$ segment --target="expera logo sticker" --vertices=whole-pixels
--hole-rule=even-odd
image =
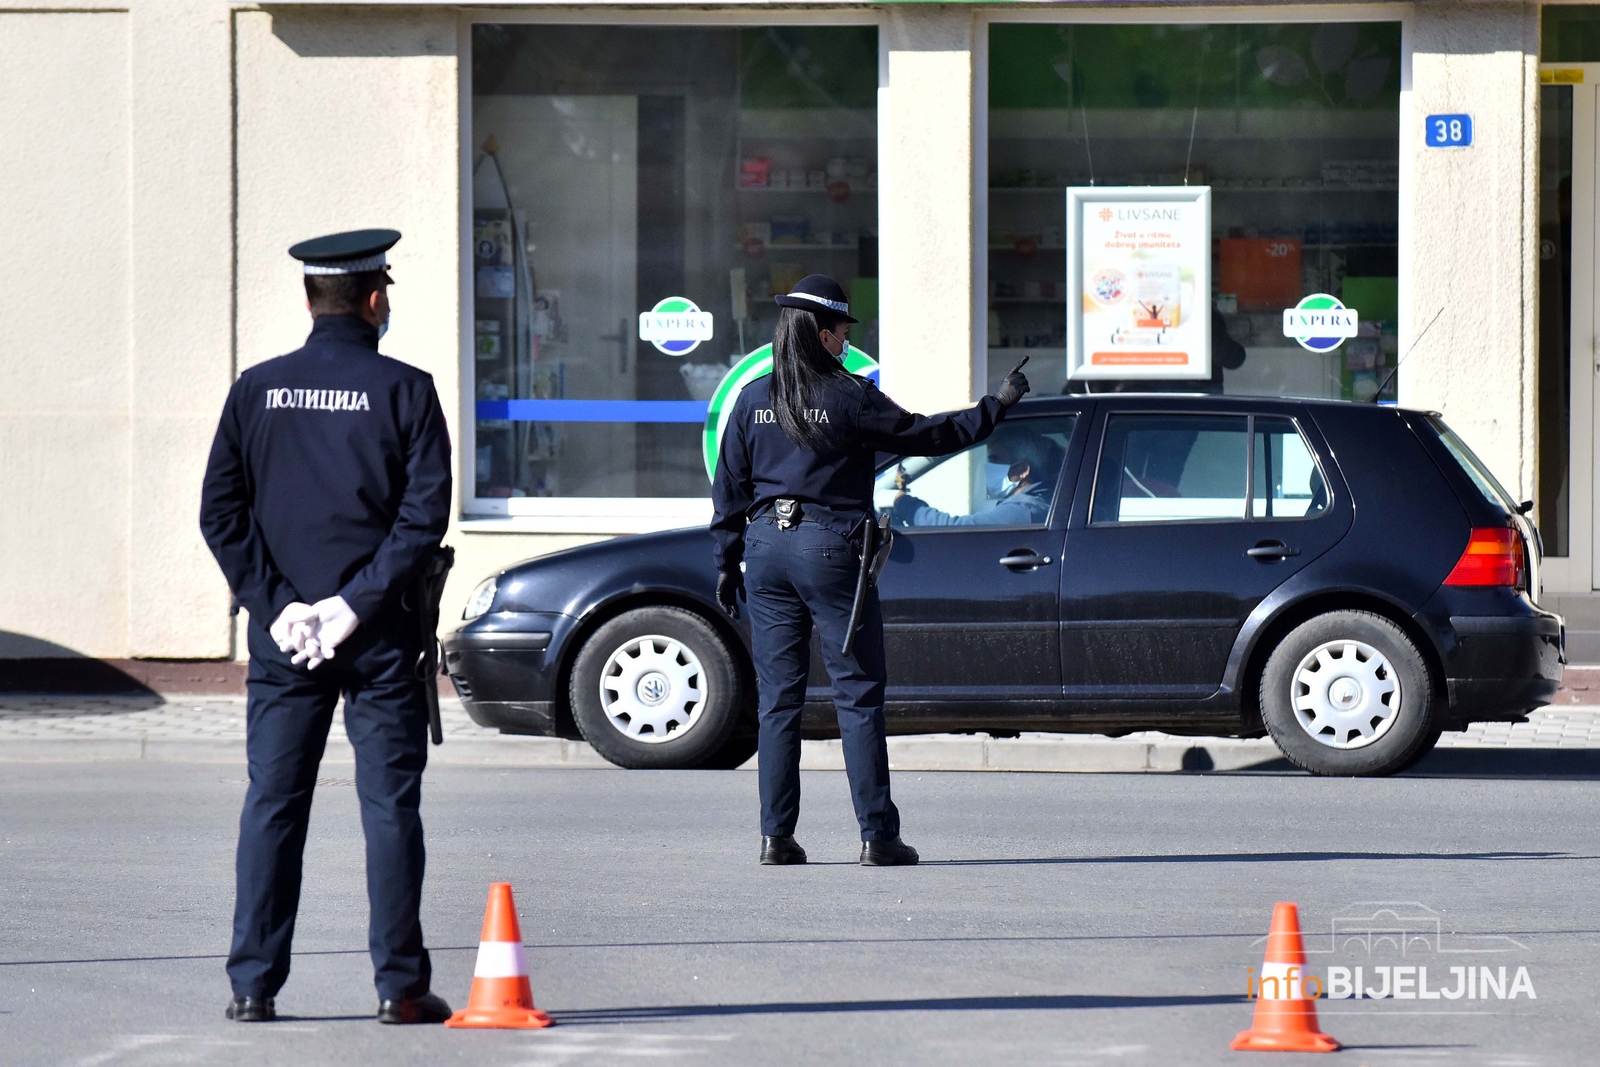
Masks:
[[[1313,294],[1303,298],[1296,307],[1283,311],[1283,335],[1294,339],[1308,351],[1323,353],[1336,349],[1345,340],[1358,335],[1358,312],[1354,309],[1346,308],[1338,298],[1325,294]]]
[[[667,355],[677,357],[685,355],[713,336],[713,317],[711,313],[702,312],[694,302],[682,297],[669,297],[659,301],[650,312],[641,313],[639,317],[639,339],[652,343],[657,350]]]

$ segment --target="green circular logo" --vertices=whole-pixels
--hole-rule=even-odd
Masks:
[[[722,380],[708,405],[708,413],[703,436],[703,455],[708,477],[714,479],[722,438],[738,396],[749,383],[772,371],[772,347],[770,343],[753,351],[732,367]],[[843,364],[850,373],[868,378],[876,384],[879,380],[879,364],[863,351],[852,345],[847,350]]]

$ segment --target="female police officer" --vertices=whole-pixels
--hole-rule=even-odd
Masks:
[[[1030,387],[1019,370],[1008,375],[998,393],[961,412],[932,417],[910,414],[842,366],[850,317],[845,293],[832,278],[812,274],[776,300],[781,307],[773,347],[773,372],[747,385],[737,400],[727,427],[713,488],[715,557],[719,572],[717,600],[735,618],[741,593],[747,597],[751,614],[752,650],[759,683],[759,754],[763,864],[805,863],[806,854],[794,839],[800,792],[800,730],[813,625],[818,629],[833,690],[848,777],[863,842],[861,863],[868,866],[915,864],[919,855],[900,840],[899,814],[891,799],[883,711],[886,671],[881,615],[875,592],[869,593],[851,653],[842,652],[855,592],[862,530],[871,521],[875,454],[942,456],[981,442]]]

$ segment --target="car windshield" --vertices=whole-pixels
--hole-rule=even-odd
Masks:
[[[1430,420],[1448,450],[1478,488],[1491,503],[1498,503],[1509,513],[1517,513],[1517,506],[1510,495],[1464,441],[1440,417],[1432,416]]]

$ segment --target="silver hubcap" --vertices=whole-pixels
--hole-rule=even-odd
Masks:
[[[616,730],[632,740],[648,744],[659,744],[680,738],[698,722],[706,700],[701,663],[687,647],[675,639],[655,634],[631,639],[612,653],[601,671],[599,697],[608,720]]]
[[[1335,749],[1357,749],[1375,742],[1391,728],[1401,708],[1401,689],[1393,668],[1377,649],[1359,641],[1343,640],[1324,643],[1303,658],[1293,675],[1291,701],[1295,716],[1303,730],[1317,742]]]

